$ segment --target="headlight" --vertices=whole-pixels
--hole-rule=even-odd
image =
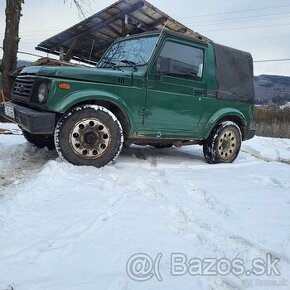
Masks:
[[[43,84],[40,84],[38,91],[38,99],[40,103],[45,103],[47,101],[48,95],[48,87],[46,83],[41,83]]]

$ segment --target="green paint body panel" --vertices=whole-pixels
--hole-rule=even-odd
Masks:
[[[253,104],[217,99],[216,94],[216,65],[214,49],[211,43],[204,43],[166,35],[162,35],[147,65],[141,70],[127,69],[122,71],[109,69],[74,67],[32,67],[26,68],[21,72],[21,76],[28,76],[49,80],[50,86],[48,101],[43,105],[36,102],[30,102],[29,107],[42,111],[55,112],[59,114],[63,114],[79,103],[106,102],[113,104],[121,110],[126,117],[130,128],[126,138],[169,138],[189,140],[198,139],[206,139],[219,120],[227,117],[237,117],[245,127],[251,127]],[[197,47],[204,51],[204,64],[202,81],[193,80],[157,74],[156,61],[164,43],[168,40]],[[70,90],[60,90],[57,85],[64,82],[69,83],[71,87]]]

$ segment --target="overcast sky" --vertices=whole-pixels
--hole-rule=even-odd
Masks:
[[[241,1],[235,0],[224,0],[226,1],[212,0],[193,1],[185,0],[172,1],[164,0],[150,0],[151,3],[174,18],[196,31],[219,43],[243,50],[251,52],[255,60],[276,59],[290,58],[290,4],[289,0],[258,0],[254,1],[246,0]],[[76,8],[72,6],[63,4],[63,0],[26,0],[23,9],[23,17],[21,18],[20,31],[21,40],[19,50],[43,55],[41,52],[35,51],[34,47],[43,40],[77,23],[81,20]],[[290,76],[290,61],[286,62],[260,63],[255,64],[255,74],[269,74],[286,75]],[[5,10],[6,0],[0,0],[0,46],[2,46],[5,27]],[[92,10],[89,14],[93,14],[115,2],[111,0],[92,0]],[[19,55],[19,59],[32,59],[26,56]],[[3,52],[0,48],[0,58]]]

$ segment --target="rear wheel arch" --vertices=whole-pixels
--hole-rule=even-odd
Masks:
[[[216,123],[216,125],[217,125],[225,121],[230,121],[235,123],[236,124],[237,124],[241,131],[242,137],[243,140],[245,136],[246,121],[240,116],[236,115],[228,115],[219,119]]]
[[[215,122],[212,122],[211,126],[207,126],[211,128],[208,131],[207,129],[207,134],[206,138],[208,138],[211,133],[217,126],[223,122],[228,121],[235,122],[233,123],[237,124],[241,131],[242,135],[242,139],[243,141],[245,137],[246,127],[247,123],[245,119],[241,114],[229,113],[219,117]]]

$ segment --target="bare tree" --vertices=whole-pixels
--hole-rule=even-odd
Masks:
[[[12,83],[8,75],[17,68],[17,54],[19,42],[20,41],[19,34],[19,25],[20,21],[22,8],[22,4],[24,4],[24,0],[6,0],[6,22],[5,35],[3,43],[3,57],[1,66],[2,74],[2,87],[5,99],[10,99]],[[90,4],[92,0],[63,0],[64,3],[68,3],[77,7],[80,15],[84,18],[91,10]]]
[[[80,17],[85,19],[88,14],[92,11],[91,6],[91,1],[94,1],[92,0],[63,0],[65,4],[66,3],[70,3],[71,7],[73,4],[78,10]]]
[[[21,16],[22,5],[24,2],[24,0],[6,0],[6,8],[5,12],[6,16],[6,22],[5,35],[3,43],[3,57],[1,66],[2,72],[2,84],[3,84],[2,88],[5,96],[9,97],[12,85],[11,81],[9,77],[9,73],[17,68],[17,55],[19,40],[20,40],[19,35],[19,24]]]

